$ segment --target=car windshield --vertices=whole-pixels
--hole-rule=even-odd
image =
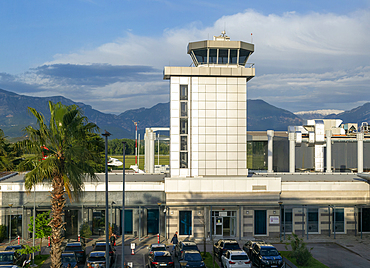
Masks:
[[[100,256],[98,255],[96,256],[90,256],[88,261],[90,262],[105,261],[105,256],[101,255]]]
[[[240,249],[239,245],[236,243],[225,243],[225,244],[224,248],[227,249]]]
[[[232,255],[231,258],[231,260],[249,260],[248,256],[246,255]]]
[[[76,262],[75,257],[73,256],[62,256],[62,261],[63,263],[67,263]]]
[[[278,256],[279,254],[277,250],[275,249],[261,249],[260,253],[262,257],[263,256]]]
[[[8,246],[5,248],[6,252],[8,250],[14,250],[21,249],[21,246]]]
[[[186,253],[184,259],[184,260],[189,261],[202,261],[202,258],[200,254],[198,253]]]
[[[98,244],[100,245],[96,245],[94,249],[94,251],[105,251],[106,249],[106,245],[104,244]],[[109,250],[112,251],[110,247],[109,246]]]
[[[171,256],[155,256],[154,261],[159,262],[164,262],[169,263],[167,262],[172,262],[172,260]]]
[[[78,245],[74,246],[66,246],[65,251],[82,251],[82,247],[80,246],[76,246]]]
[[[183,249],[186,250],[194,250],[198,251],[198,247],[195,245],[184,245]]]
[[[2,253],[4,254],[0,254],[0,262],[12,262],[14,258],[14,255],[12,254],[6,254]]]
[[[152,247],[152,250],[150,251],[166,251],[166,248],[164,247]]]

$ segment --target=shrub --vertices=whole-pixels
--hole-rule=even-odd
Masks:
[[[288,245],[290,245],[292,249],[291,257],[295,258],[298,265],[303,266],[307,264],[309,260],[312,256],[311,252],[312,248],[309,251],[306,247],[306,243],[303,242],[303,238],[299,238],[296,234],[292,234],[293,237],[289,236],[288,239],[289,242],[287,242],[285,247],[288,251]]]
[[[6,230],[7,229],[5,225],[0,225],[0,242],[1,242],[5,239],[6,235],[7,235]]]
[[[84,222],[81,226],[80,233],[81,237],[86,238],[90,238],[92,234],[92,232],[88,223],[86,222]]]

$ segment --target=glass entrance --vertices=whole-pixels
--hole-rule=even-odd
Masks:
[[[65,220],[68,224],[66,225],[65,234],[66,238],[73,237],[77,237],[78,233],[78,210],[65,210]]]
[[[223,217],[216,217],[215,220],[215,235],[218,235],[223,236]]]
[[[212,211],[213,232],[213,235],[226,237],[235,236],[236,234],[236,211]]]

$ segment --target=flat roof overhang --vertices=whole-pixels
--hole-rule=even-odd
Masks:
[[[223,49],[241,49],[251,51],[252,54],[254,51],[254,44],[247,43],[242,41],[221,41],[209,40],[205,40],[203,41],[193,42],[189,43],[187,48],[187,52],[189,55],[191,51],[201,49],[209,49],[207,48],[213,49],[211,48],[218,49],[216,48]]]
[[[251,79],[255,76],[255,68],[251,67],[252,68],[237,68],[215,67],[171,67],[165,66],[163,73],[163,79],[166,80],[170,79],[171,76],[184,76],[188,77],[192,76],[201,77],[201,76],[208,77],[235,77],[246,78],[248,82]]]

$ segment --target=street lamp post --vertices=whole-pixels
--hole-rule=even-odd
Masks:
[[[110,267],[109,256],[109,242],[108,215],[108,208],[109,210],[108,203],[108,167],[107,163],[108,157],[108,138],[111,134],[105,130],[105,133],[101,134],[105,137],[105,184],[106,188],[105,195],[105,212],[106,210],[105,217],[105,225],[106,245],[106,250],[105,254],[106,260],[106,267]]]
[[[36,185],[34,185],[34,201],[33,218],[33,233],[32,237],[33,241],[33,247],[35,247],[35,233],[36,235],[35,226],[36,210],[36,193],[35,191]],[[32,253],[32,263],[33,267],[35,265],[34,260],[35,262],[35,255],[36,254]]]
[[[124,247],[125,230],[124,225],[125,203],[125,151],[126,143],[127,142],[123,141],[123,182],[122,201],[122,219],[121,223],[122,235],[122,250],[121,267],[124,268],[125,268]]]
[[[279,220],[280,226],[280,231],[279,236],[281,242],[282,240],[281,238],[282,234],[282,206],[283,202],[281,201],[278,202],[280,209],[280,222]]]
[[[159,232],[158,236],[159,235],[158,239],[158,243],[160,243],[161,228],[159,227],[161,227],[160,222],[160,208],[162,203],[158,202],[157,205],[158,203],[158,224]]]
[[[11,242],[11,224],[12,216],[11,209],[13,205],[11,202],[9,205],[8,203],[9,207],[10,220],[9,225],[9,245]]]

